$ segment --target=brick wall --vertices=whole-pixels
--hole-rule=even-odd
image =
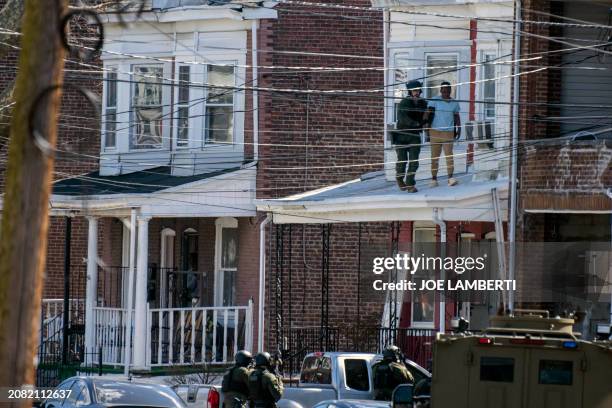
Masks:
[[[258,177],[258,198],[278,197],[348,180],[373,169],[382,169],[383,153],[383,95],[333,95],[274,92],[261,92],[262,105],[260,142],[268,145],[260,146],[260,158]],[[267,20],[262,23],[260,47],[266,50],[260,54],[260,65],[325,67],[381,67],[383,53],[382,14],[378,12],[364,12],[279,4],[276,8],[278,12],[278,20]],[[320,90],[383,89],[383,71],[325,72],[311,72],[261,69],[261,85],[275,88],[303,90],[314,89]],[[370,1],[350,1],[340,0],[333,3],[370,6]],[[354,55],[362,58],[296,54],[296,52],[326,54]],[[330,168],[330,166],[363,165],[358,167]]]
[[[527,229],[535,227],[523,210],[560,210],[603,211],[612,209],[612,203],[605,193],[612,184],[611,160],[612,156],[612,145],[601,142],[575,142],[569,143],[565,140],[530,142],[535,139],[557,138],[561,136],[559,120],[547,120],[546,117],[557,117],[560,113],[559,104],[563,90],[560,69],[551,68],[540,72],[521,76],[520,83],[520,139],[523,144],[519,150],[519,238],[527,240],[538,237]],[[523,72],[540,66],[558,66],[564,53],[554,52],[570,46],[536,36],[563,36],[561,28],[547,25],[525,24],[524,30],[535,35],[523,35],[521,41],[522,57],[541,56],[540,60],[524,62]],[[523,3],[524,19],[540,21],[563,21],[542,13],[564,15],[564,3],[541,0],[529,0]]]
[[[260,158],[257,180],[257,198],[272,198],[281,197],[353,179],[366,172],[383,169],[383,99],[381,94],[309,94],[285,92],[260,93],[262,111],[260,117]],[[263,22],[260,31],[260,47],[267,50],[260,55],[260,65],[325,67],[381,67],[383,54],[382,13],[319,8],[280,4],[276,7],[279,19]],[[371,291],[371,257],[387,253],[389,240],[389,224],[382,223],[362,225],[362,264],[358,269],[358,224],[333,224],[330,241],[329,320],[331,326],[354,325],[358,321],[365,325],[379,324],[385,300]],[[289,256],[285,255],[282,271],[282,310],[284,327],[319,326],[321,317],[321,225],[292,225],[291,290],[289,290]],[[307,90],[311,89],[322,90],[383,89],[383,71],[315,72],[261,69],[261,86],[285,89]],[[276,226],[272,224],[268,243],[266,332],[269,347],[275,343],[275,320],[276,273],[275,242]],[[334,0],[334,4],[370,6],[370,2],[363,0]],[[288,255],[289,226],[285,226],[285,250]],[[363,279],[357,280],[359,270]],[[346,55],[361,56],[352,59]]]

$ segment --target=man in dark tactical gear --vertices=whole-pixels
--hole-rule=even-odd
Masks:
[[[248,384],[249,376],[252,371],[250,367],[253,360],[251,353],[245,350],[241,350],[236,353],[235,358],[235,364],[224,376],[222,382],[222,390],[224,393],[224,400],[223,404],[224,408],[245,408],[248,404],[249,388]]]
[[[399,104],[397,112],[397,125],[396,130],[392,132],[392,142],[395,146],[397,154],[396,173],[396,180],[398,185],[401,190],[413,193],[417,192],[415,185],[415,175],[419,166],[419,156],[421,148],[421,133],[425,124],[424,118],[424,114],[427,110],[427,102],[420,97],[422,84],[419,81],[413,80],[406,84],[408,92],[408,96],[404,97]],[[406,175],[406,167],[408,167],[408,171]]]
[[[383,360],[377,363],[372,366],[375,400],[391,400],[392,394],[394,389],[401,384],[414,383],[414,378],[405,366],[400,362],[401,358],[401,354],[399,348],[393,345],[389,345],[383,352]]]
[[[272,374],[271,359],[270,353],[262,352],[255,355],[255,368],[249,376],[249,396],[253,403],[255,408],[272,408],[276,407],[276,402],[282,398],[283,388],[282,380],[279,376]]]

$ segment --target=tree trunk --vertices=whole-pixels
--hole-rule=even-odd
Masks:
[[[59,87],[49,92],[49,88],[62,84],[64,51],[61,44],[59,32],[59,21],[66,8],[66,0],[46,1],[44,6],[37,0],[26,0],[22,27],[21,50],[14,94],[15,103],[12,114],[5,194],[3,199],[2,226],[0,241],[0,386],[17,386],[34,383],[33,363],[38,340],[42,288],[46,251],[48,223],[48,203],[52,180],[53,154],[44,152],[35,144],[34,129],[54,148],[56,141],[56,131],[61,91]],[[18,403],[26,406],[26,399]]]

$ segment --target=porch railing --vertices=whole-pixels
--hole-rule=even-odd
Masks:
[[[158,308],[149,310],[147,331],[151,336],[148,346],[147,359],[150,366],[209,364],[226,364],[232,362],[236,351],[243,349],[252,350],[253,341],[252,310],[252,300],[245,306],[177,308]]]
[[[148,310],[146,348],[147,366],[161,366],[211,364],[225,364],[233,362],[235,351],[242,349],[253,350],[253,311],[252,300],[245,306],[176,308],[156,308]],[[102,363],[106,365],[125,365],[125,345],[128,311],[122,308],[94,307],[92,323],[94,328],[94,347],[101,350]],[[132,314],[132,351],[136,341]]]
[[[123,365],[125,360],[125,338],[128,312],[126,309],[105,307],[93,307],[94,345],[94,349],[101,350],[102,359],[102,363],[106,365]]]

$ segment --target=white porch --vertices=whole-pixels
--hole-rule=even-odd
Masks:
[[[256,214],[252,201],[255,182],[255,168],[243,168],[232,171],[219,172],[208,177],[201,175],[182,177],[148,171],[119,176],[93,176],[56,185],[54,191],[63,191],[71,193],[52,196],[52,215],[83,217],[87,218],[87,266],[85,292],[85,315],[84,354],[101,353],[103,364],[139,370],[147,370],[157,366],[231,363],[236,351],[244,348],[253,350],[253,303],[246,294],[236,297],[235,282],[238,277],[239,220],[244,220]],[[160,175],[157,180],[147,180],[146,186],[138,177],[150,177],[151,173]],[[133,194],[130,190],[143,188],[148,191]],[[88,182],[87,178],[96,179],[86,186],[78,186]]]
[[[126,365],[126,353],[130,350],[126,347],[127,329],[132,327],[132,354],[129,359],[137,366],[136,354],[144,348],[145,361],[143,366],[147,368],[165,366],[214,364],[226,364],[232,362],[235,352],[241,349],[253,350],[253,331],[252,320],[253,304],[250,300],[246,306],[175,308],[165,308],[147,309],[144,339],[137,336],[134,329],[135,325],[133,312],[131,322],[127,321],[128,310],[124,308],[94,307],[92,315],[93,344],[92,349],[102,351],[102,363],[106,365],[121,366]]]

